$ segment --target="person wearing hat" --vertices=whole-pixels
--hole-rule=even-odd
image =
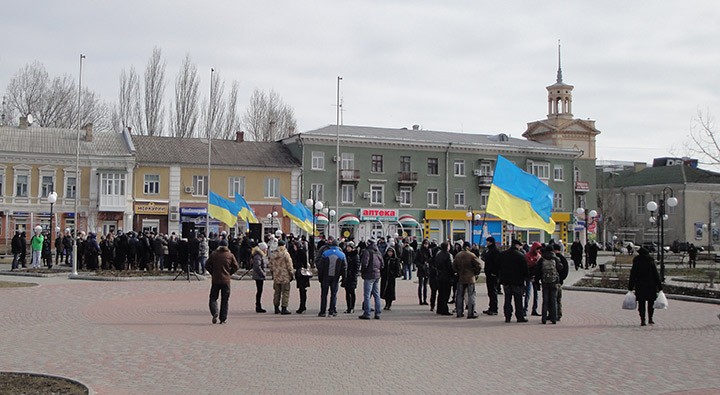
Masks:
[[[267,257],[266,259],[268,247],[266,243],[260,242],[252,251],[252,277],[256,284],[256,313],[264,313],[267,311],[262,308],[261,301],[265,278],[266,280]]]
[[[239,267],[235,257],[228,248],[227,241],[222,240],[217,249],[211,253],[208,259],[205,263],[205,269],[212,275],[212,282],[209,300],[209,307],[212,317],[212,323],[216,324],[219,318],[221,324],[226,323],[229,306],[228,306],[230,294],[231,282],[231,275],[237,271]],[[219,295],[221,299],[220,309],[218,314],[217,300]]]
[[[286,248],[284,239],[277,241],[277,249],[270,254],[270,267],[272,272],[274,293],[273,301],[276,314],[288,315],[292,313],[287,309],[289,301],[290,283],[294,278],[292,260],[289,253]]]
[[[347,265],[346,276],[343,277],[341,285],[345,290],[347,308],[344,313],[349,314],[353,313],[355,308],[356,300],[357,277],[360,270],[360,260],[358,251],[355,247],[355,243],[351,241],[346,244],[345,253]]]
[[[34,234],[31,240],[31,247],[32,255],[31,268],[41,268],[41,258],[42,248],[44,240],[44,236],[42,233],[42,227],[38,225],[34,229]]]
[[[499,258],[500,252],[496,246],[494,237],[491,236],[486,238],[486,247],[481,257],[481,258],[485,264],[484,270],[486,279],[486,285],[489,301],[488,309],[482,312],[483,314],[490,315],[498,315],[498,295],[497,291],[498,283]]]
[[[511,322],[511,318],[513,313],[513,301],[515,305],[515,316],[518,322],[526,322],[528,321],[524,314],[523,303],[523,293],[526,279],[529,279],[528,266],[524,254],[521,252],[523,243],[515,239],[511,243],[511,247],[507,250],[499,254],[499,280],[503,287],[504,297],[504,308],[505,322]]]

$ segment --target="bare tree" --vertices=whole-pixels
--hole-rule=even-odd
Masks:
[[[294,110],[288,105],[284,103],[278,94],[273,89],[267,94],[256,88],[251,95],[249,106],[243,116],[243,124],[251,138],[256,141],[274,141],[291,135],[295,132],[297,125],[294,114]]]
[[[166,64],[162,59],[161,48],[155,47],[152,55],[148,62],[145,72],[144,100],[146,128],[147,135],[163,135],[164,125],[164,108],[162,103],[165,89],[165,72]]]
[[[200,137],[205,137],[209,134],[212,138],[216,138],[219,134],[219,131],[222,130],[222,122],[224,121],[225,105],[224,97],[225,82],[221,80],[219,73],[213,70],[211,73],[211,86],[209,100],[209,106],[207,101],[203,106],[203,124],[205,127],[205,131],[199,131]]]
[[[198,109],[198,93],[199,81],[197,75],[197,66],[193,64],[188,53],[184,60],[175,82],[175,95],[174,108],[171,109],[171,135],[179,138],[191,137],[194,133],[199,118]]]
[[[35,63],[25,65],[22,69],[18,71],[8,85],[7,90],[8,104],[22,115],[38,112],[42,100],[42,96],[47,88],[49,79],[48,74],[44,67],[41,63],[36,61]]]
[[[717,130],[714,119],[709,111],[703,112],[699,110],[694,120],[693,125],[689,134],[689,141],[684,142],[684,150],[692,156],[698,156],[701,163],[709,165],[720,165],[720,130]]]
[[[237,81],[233,81],[229,95],[226,104],[225,118],[221,125],[220,134],[216,137],[226,139],[235,139],[235,133],[239,128],[240,123],[239,116],[237,112],[237,104],[239,88],[239,84]]]
[[[118,98],[118,102],[113,113],[113,124],[115,130],[121,130],[130,127],[134,130],[139,129],[135,123],[137,118],[134,112],[136,108],[134,102],[137,96],[136,93],[139,88],[139,79],[134,67],[131,66],[128,73],[123,69],[120,76],[120,86]]]

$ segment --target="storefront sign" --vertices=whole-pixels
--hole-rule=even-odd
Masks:
[[[135,214],[156,215],[167,215],[169,211],[168,204],[162,203],[158,203],[151,202],[147,203],[135,203]]]
[[[203,216],[207,215],[207,209],[204,207],[181,207],[180,210],[180,215],[183,216]]]
[[[399,210],[397,209],[360,209],[360,221],[398,221]]]

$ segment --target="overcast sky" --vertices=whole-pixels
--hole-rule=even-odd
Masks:
[[[244,111],[253,88],[274,89],[295,111],[301,132],[335,123],[337,76],[342,76],[343,124],[400,128],[419,124],[424,129],[487,134],[507,133],[520,138],[528,122],[547,118],[547,86],[555,82],[557,67],[557,40],[561,39],[564,82],[574,85],[573,116],[596,121],[598,159],[649,161],[656,157],[680,153],[698,110],[720,114],[720,1],[604,1],[600,2],[538,1],[487,2],[483,1],[261,1],[29,1],[6,2],[0,14],[3,49],[0,53],[0,88],[4,91],[10,78],[23,66],[36,60],[44,64],[51,76],[68,73],[77,78],[80,52],[86,55],[82,83],[111,103],[117,100],[119,73],[133,65],[141,74],[154,46],[161,48],[167,64],[167,97],[171,96],[178,67],[188,52],[200,71],[202,96],[208,96],[210,68],[215,68],[223,80],[240,82],[240,113]]]

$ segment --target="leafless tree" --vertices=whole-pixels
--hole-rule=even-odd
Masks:
[[[165,88],[165,74],[166,64],[162,57],[162,52],[160,48],[155,47],[146,67],[145,73],[144,100],[144,109],[146,125],[145,126],[147,135],[163,135],[164,125],[164,113],[163,100]]]
[[[135,122],[138,118],[135,114],[135,100],[137,96],[136,92],[139,88],[139,79],[134,67],[131,66],[128,72],[123,69],[120,76],[120,83],[118,101],[113,113],[113,124],[115,130],[120,130],[130,127],[132,131],[139,129]]]
[[[175,82],[175,99],[171,113],[171,136],[183,138],[193,136],[199,118],[198,109],[198,93],[199,81],[197,75],[197,66],[192,63],[189,53],[184,60]]]
[[[208,133],[214,138],[219,136],[219,131],[222,130],[222,122],[224,121],[225,107],[225,102],[223,98],[225,86],[225,82],[221,80],[219,72],[215,71],[211,71],[211,84],[209,102],[205,102],[203,106],[203,124],[205,127],[205,131],[199,131],[199,137],[206,137]]]
[[[253,92],[251,96],[249,105],[243,117],[243,125],[247,131],[250,138],[256,141],[274,141],[291,135],[295,132],[297,125],[294,114],[294,110],[288,105],[284,103],[278,94],[273,89],[267,94],[256,88]]]
[[[235,139],[235,132],[238,131],[240,123],[239,116],[237,110],[237,104],[239,88],[239,84],[237,81],[233,81],[229,95],[226,104],[225,118],[221,125],[220,134],[216,137],[226,139]]]
[[[689,134],[689,140],[685,142],[684,147],[685,151],[691,156],[695,156],[699,157],[699,161],[704,164],[711,165],[720,165],[720,131],[716,127],[715,121],[710,112],[708,111],[703,112],[699,110],[694,120],[693,125]]]

